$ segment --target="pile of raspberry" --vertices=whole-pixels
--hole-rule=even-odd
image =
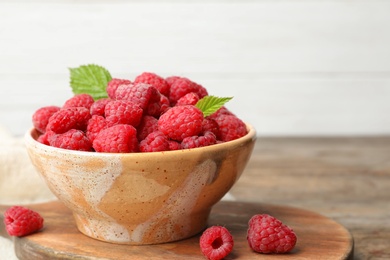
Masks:
[[[108,82],[106,89],[108,97],[96,100],[89,94],[77,94],[70,98],[61,106],[48,106],[40,108],[33,114],[32,119],[35,129],[41,133],[37,141],[50,146],[73,150],[118,153],[143,152],[166,151],[201,147],[234,140],[247,134],[246,124],[224,106],[210,116],[204,116],[202,111],[195,106],[198,101],[209,94],[207,90],[199,84],[185,77],[173,76],[164,78],[154,73],[144,72],[132,80],[114,78]]]

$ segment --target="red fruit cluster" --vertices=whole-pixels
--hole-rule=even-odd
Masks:
[[[104,152],[115,153],[165,151],[200,147],[233,140],[243,136],[247,133],[246,125],[224,106],[211,116],[204,117],[203,113],[195,105],[200,99],[208,95],[207,89],[187,78],[174,76],[165,78],[151,72],[145,72],[137,76],[134,80],[113,78],[106,86],[107,97],[95,101],[90,94],[77,94],[70,98],[61,106],[49,106],[38,109],[32,116],[33,125],[41,134],[37,140],[41,143],[55,147],[74,150]]]

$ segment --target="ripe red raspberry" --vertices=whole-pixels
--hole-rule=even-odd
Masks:
[[[138,152],[139,148],[139,144],[138,143],[136,130],[133,126],[125,124],[118,124],[100,131],[96,137],[93,142],[93,147],[96,152],[121,153]]]
[[[158,117],[164,113],[171,107],[169,99],[165,95],[161,95],[160,98],[160,103],[159,101],[160,109],[160,113]]]
[[[243,136],[247,134],[247,129],[245,123],[240,119],[234,115],[221,115],[214,119],[215,120],[219,126],[220,138],[221,141],[229,141],[234,140]]]
[[[91,107],[90,110],[91,115],[96,115],[105,116],[104,110],[105,112],[105,106],[112,100],[108,98],[103,98],[94,102]]]
[[[51,116],[46,127],[46,131],[52,131],[58,134],[64,133],[71,129],[78,129],[84,131],[86,128],[88,121],[91,117],[90,110],[84,107],[71,107],[69,108],[64,108],[58,111]]]
[[[146,110],[150,104],[156,103],[160,101],[160,94],[156,88],[151,85],[143,83],[137,83],[133,85],[123,85],[119,86],[116,92],[116,100],[124,100],[129,101],[140,106],[144,110]]]
[[[146,112],[146,115],[154,116],[154,117],[158,118],[170,108],[170,103],[168,98],[164,95],[160,95],[160,100],[149,104],[145,112]]]
[[[131,102],[123,100],[111,100],[105,107],[105,112],[106,120],[110,126],[118,124],[128,124],[137,127],[141,120],[143,114],[143,110],[137,105]]]
[[[86,135],[91,142],[93,142],[98,133],[104,129],[108,128],[108,124],[106,120],[103,116],[95,115],[94,114],[88,122],[87,128],[86,131]]]
[[[52,131],[46,131],[46,132],[40,135],[37,139],[37,141],[43,144],[50,146],[50,141],[49,143],[50,138],[54,135],[57,135]]]
[[[180,150],[181,148],[181,143],[180,143],[176,141],[170,140],[168,141],[169,145],[169,150],[171,151],[176,150]]]
[[[199,100],[199,95],[193,92],[189,92],[191,93],[188,93],[179,99],[176,104],[177,106],[182,105],[196,105],[196,104]]]
[[[137,137],[139,141],[140,141],[146,138],[149,134],[158,130],[158,119],[155,119],[157,118],[150,116],[146,115],[142,117],[141,122],[137,128]]]
[[[90,109],[90,108],[94,102],[94,100],[92,96],[88,94],[77,94],[72,97],[65,102],[62,108],[79,107],[84,107],[88,109]]]
[[[144,83],[149,84],[156,88],[160,93],[167,96],[169,93],[169,88],[170,88],[168,84],[165,80],[165,79],[155,73],[145,72],[139,75],[134,79],[134,83]]]
[[[186,78],[181,78],[174,80],[171,86],[170,87],[169,99],[171,103],[172,104],[176,104],[177,101],[182,97],[187,94],[192,92],[196,93],[199,97],[200,98],[202,98],[208,94],[205,88],[198,84],[193,82],[190,80]]]
[[[159,102],[154,102],[156,103],[149,104],[145,111],[143,112],[147,115],[149,115],[157,118],[162,114],[161,111],[161,106]]]
[[[233,113],[224,106],[223,106],[215,112],[209,116],[207,117],[213,119],[214,119],[220,116],[221,115],[234,115]]]
[[[174,82],[177,80],[183,78],[179,76],[171,76],[166,78],[165,79],[165,80],[170,87],[173,83]]]
[[[38,231],[43,228],[44,219],[40,215],[40,214],[30,209],[24,207],[18,206],[12,206],[5,211],[4,216],[4,222],[6,229],[7,233],[11,236],[25,236],[33,233]]]
[[[52,135],[49,139],[50,146],[65,149],[83,151],[90,151],[92,150],[92,146],[91,142],[87,137],[83,131],[75,129],[70,129],[69,131],[65,132],[66,133]]]
[[[158,123],[159,130],[171,139],[181,142],[186,137],[199,135],[202,129],[203,114],[201,110],[194,106],[190,105],[186,105],[184,106],[176,106],[171,108],[160,117]]]
[[[40,108],[39,109],[35,111],[32,117],[32,121],[33,125],[39,132],[44,133],[46,130],[47,125],[50,117],[55,113],[60,110],[60,107],[56,106],[48,106]]]
[[[208,95],[208,91],[201,85],[195,82],[193,82],[194,84],[197,88],[196,94],[197,93],[200,99],[201,98],[202,98]]]
[[[285,225],[279,220],[267,214],[259,214],[252,217],[249,222],[249,227],[247,233],[247,238],[250,248],[255,251],[261,253],[285,253],[291,251],[294,247],[296,243],[297,239],[296,235],[292,229]]]
[[[115,100],[126,100],[128,98],[129,92],[130,94],[133,90],[132,89],[134,85],[133,83],[128,83],[130,84],[122,84],[117,87],[115,91],[115,95],[114,98],[111,99]]]
[[[212,226],[204,231],[200,238],[200,247],[202,252],[204,256],[211,260],[219,260],[225,258],[232,251],[234,244],[233,238],[227,228],[220,226]]]
[[[184,149],[189,149],[194,148],[207,146],[215,144],[217,140],[216,139],[215,135],[211,132],[207,132],[202,136],[193,136],[184,138],[182,142],[181,143],[181,148]]]
[[[217,123],[214,119],[207,117],[202,121],[202,132],[203,134],[209,131],[213,133],[217,139],[218,141],[220,138],[220,134],[219,127]]]
[[[141,152],[149,152],[164,151],[168,151],[169,149],[169,144],[168,139],[163,133],[159,131],[155,131],[155,132],[150,133],[145,139],[140,142],[140,146],[139,147]]]
[[[117,88],[121,85],[127,85],[131,84],[131,81],[126,79],[122,79],[114,78],[110,80],[107,85],[106,90],[108,97],[112,99],[115,99],[116,93],[115,95]]]

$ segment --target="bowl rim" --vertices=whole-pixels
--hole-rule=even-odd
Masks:
[[[255,128],[250,124],[246,123],[247,129],[247,134],[237,139],[226,142],[221,143],[203,147],[201,147],[169,151],[151,152],[122,153],[96,152],[82,151],[72,150],[61,148],[51,146],[43,144],[37,141],[33,136],[33,134],[38,132],[34,127],[30,128],[24,135],[25,143],[27,147],[35,146],[40,149],[44,150],[47,152],[53,151],[58,152],[64,154],[70,154],[84,156],[95,156],[97,155],[102,156],[113,157],[120,156],[137,157],[141,156],[143,157],[152,156],[171,155],[195,152],[195,151],[199,152],[203,151],[208,152],[224,150],[226,148],[231,148],[239,146],[244,144],[248,142],[254,142],[257,137]]]

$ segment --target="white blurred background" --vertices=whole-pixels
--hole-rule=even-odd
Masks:
[[[132,1],[112,1],[106,0],[88,1],[44,0],[40,1],[14,0],[0,0],[0,125],[16,136],[21,136],[31,125],[31,115],[38,107],[49,105],[60,105],[71,96],[68,68],[91,63],[99,64],[107,68],[113,76],[132,79],[144,71],[154,72],[164,77],[174,75],[186,76],[207,88],[210,94],[221,96],[235,96],[227,106],[241,118],[255,126],[259,136],[378,135],[390,134],[390,1],[367,0],[353,1],[333,0],[264,0],[252,1],[248,0]]]

